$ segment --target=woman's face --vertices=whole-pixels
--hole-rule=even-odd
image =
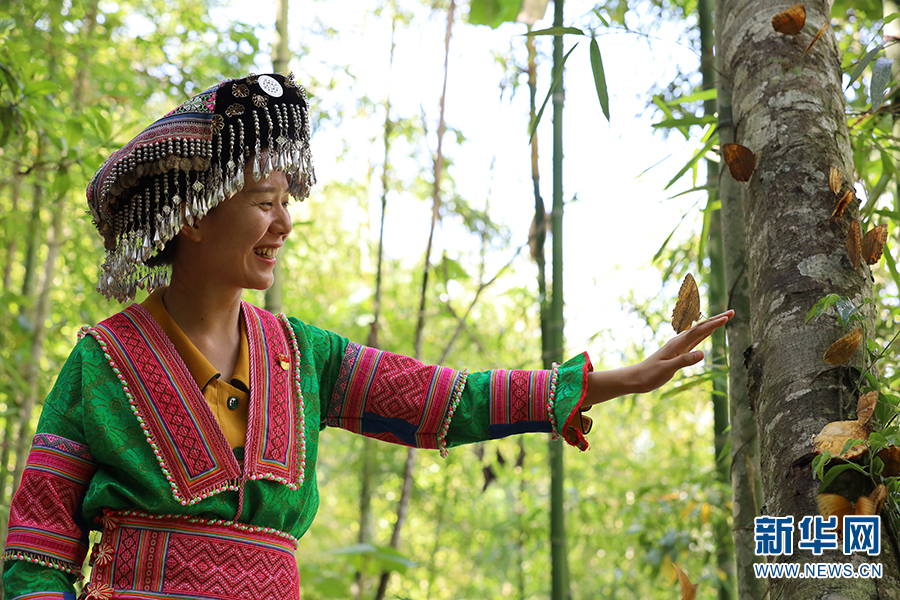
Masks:
[[[204,275],[208,274],[214,281],[233,287],[264,290],[270,287],[274,280],[273,272],[279,250],[293,228],[287,206],[290,199],[287,180],[283,172],[273,171],[267,178],[254,181],[251,173],[245,173],[245,184],[242,190],[213,209],[192,228],[186,228],[187,235],[193,243],[183,244],[191,247],[189,259],[196,262]]]

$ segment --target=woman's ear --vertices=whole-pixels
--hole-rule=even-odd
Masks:
[[[191,241],[195,242],[199,242],[202,236],[201,234],[201,230],[199,221],[195,221],[192,225],[183,225],[179,233],[183,235]]]

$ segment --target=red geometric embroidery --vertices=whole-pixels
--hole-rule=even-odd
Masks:
[[[248,420],[248,432],[244,468],[247,476],[298,482],[300,477],[299,440],[298,428],[300,419],[298,408],[299,401],[294,392],[294,379],[297,365],[288,341],[289,333],[274,315],[244,302],[243,308],[250,349],[250,377],[251,399]]]
[[[549,417],[547,410],[550,389],[549,382],[550,371],[546,370],[531,371],[523,370],[493,370],[491,374],[490,392],[491,418],[490,425],[505,425],[517,423],[548,421]]]
[[[22,554],[39,557],[51,566],[65,570],[80,569],[87,551],[87,530],[78,511],[86,485],[96,470],[86,446],[58,436],[47,434],[37,434],[34,439],[22,479],[11,504],[6,552],[6,559],[20,558]]]
[[[438,447],[437,435],[446,419],[453,394],[461,379],[461,373],[449,368],[425,365],[414,359],[351,343],[346,350],[331,401],[326,422],[330,426],[340,427],[356,433],[417,447],[434,449]]]
[[[90,585],[97,587],[110,586],[112,596],[139,600],[164,597],[192,598],[198,600],[246,600],[269,599],[299,600],[299,585],[293,538],[274,532],[259,532],[214,522],[193,522],[185,518],[162,518],[125,512],[115,514],[115,523],[109,521],[103,533],[102,543],[116,548],[115,560],[104,567],[94,567]]]
[[[119,370],[119,375],[131,395],[130,400],[143,421],[150,442],[155,443],[170,479],[175,485],[173,493],[177,499],[190,503],[198,502],[202,496],[233,487],[240,474],[237,462],[209,407],[186,366],[161,328],[142,306],[135,304],[104,321],[91,331]]]

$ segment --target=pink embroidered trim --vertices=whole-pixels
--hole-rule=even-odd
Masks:
[[[300,382],[301,374],[300,362],[301,358],[297,341],[289,322],[284,314],[280,314],[276,317],[290,346],[291,360],[286,373],[291,377],[295,397],[293,415],[286,427],[294,426],[294,433],[293,438],[287,449],[289,462],[287,468],[283,465],[278,465],[283,473],[279,474],[273,468],[266,471],[255,469],[256,465],[246,465],[250,471],[249,479],[254,480],[262,479],[276,481],[285,485],[293,490],[299,489],[305,481],[306,453],[306,432],[305,405]],[[260,467],[264,464],[275,466],[269,461],[259,460]],[[256,448],[255,438],[252,444],[248,434],[248,446]],[[269,369],[280,369],[281,365],[270,364]],[[299,462],[297,458],[297,448],[299,444]],[[265,451],[261,450],[262,456],[266,456]]]
[[[460,401],[469,373],[468,369],[464,369],[457,380],[453,390],[451,403],[449,407],[447,416],[438,434],[438,444],[441,457],[445,458],[449,455],[449,451],[447,447],[446,438],[449,428],[451,420]]]

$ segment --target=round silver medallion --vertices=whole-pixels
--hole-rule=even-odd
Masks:
[[[265,93],[273,97],[281,97],[283,94],[283,87],[273,78],[266,75],[261,75],[258,80],[258,84]]]

